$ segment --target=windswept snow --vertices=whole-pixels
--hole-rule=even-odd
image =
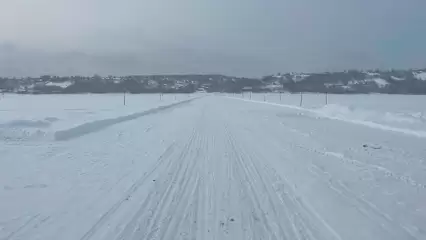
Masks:
[[[363,240],[413,239],[421,240],[426,238],[426,187],[424,138],[401,132],[369,127],[356,123],[357,118],[370,123],[384,116],[372,106],[383,104],[382,111],[395,113],[403,109],[422,113],[422,106],[407,108],[415,98],[403,96],[393,99],[382,95],[370,96],[375,102],[368,105],[367,96],[330,96],[329,101],[341,100],[328,106],[319,106],[322,95],[309,107],[310,100],[318,96],[305,96],[303,107],[297,106],[292,96],[267,95],[253,94],[251,99],[246,95],[227,97],[212,95],[196,96],[171,95],[158,102],[146,95],[137,96],[138,104],[131,104],[133,110],[123,115],[118,106],[103,121],[100,115],[95,121],[81,121],[64,129],[54,128],[71,135],[79,133],[65,141],[0,141],[0,239],[88,240],[159,239],[328,239]],[[53,126],[67,116],[59,110],[85,107],[72,96],[64,96],[44,105],[35,105],[40,112],[38,118]],[[107,102],[109,97],[116,99],[113,95],[96,95],[86,107],[95,113],[113,107],[101,103],[96,96]],[[2,124],[32,125],[34,122],[15,122],[13,105],[7,105],[2,113],[9,115]],[[87,124],[94,124],[97,131],[86,132]],[[412,123],[401,119],[394,122]]]

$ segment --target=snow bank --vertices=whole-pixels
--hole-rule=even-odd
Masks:
[[[381,130],[395,132],[418,137],[422,138],[426,138],[426,121],[425,114],[422,112],[407,114],[409,113],[384,112],[374,111],[356,107],[354,106],[348,106],[336,104],[331,104],[326,106],[315,108],[306,108],[292,105],[262,101],[251,100],[232,97],[228,97],[228,98],[257,103],[272,105],[310,113],[305,115],[306,116],[328,118],[328,119],[337,120]]]
[[[60,141],[69,140],[75,138],[104,129],[110,126],[123,122],[133,120],[146,115],[156,113],[160,111],[168,109],[188,102],[194,99],[190,99],[184,101],[164,106],[161,106],[156,108],[141,112],[125,116],[117,117],[118,118],[105,119],[87,123],[81,125],[70,129],[55,132],[54,136],[55,140]]]
[[[110,123],[104,119],[114,119],[126,116],[131,116],[161,106],[169,105],[178,102],[184,101],[197,96],[194,94],[190,95],[184,94],[165,94],[160,98],[160,94],[144,94],[136,95],[130,94],[126,95],[126,106],[123,106],[123,94],[86,94],[64,95],[27,95],[5,94],[0,103],[0,141],[51,141],[55,139],[55,133],[79,127],[80,125],[80,131],[89,132],[105,124],[110,127]],[[91,123],[100,123],[96,126]],[[87,124],[86,128],[81,127]]]
[[[368,110],[354,106],[347,106],[336,104],[332,104],[311,110],[319,116],[353,123],[387,131],[393,131],[424,138],[426,137],[426,119],[422,113],[413,114],[390,112],[384,112]]]

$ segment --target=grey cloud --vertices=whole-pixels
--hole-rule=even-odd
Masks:
[[[426,48],[423,43],[426,39],[425,13],[426,1],[414,0],[407,2],[395,0],[378,0],[374,1],[360,0],[272,0],[268,1],[254,0],[202,0],[127,0],[123,1],[101,0],[16,0],[12,1],[0,0],[0,42],[8,42],[0,50],[0,75],[37,75],[46,73],[63,75],[114,74],[192,73],[220,73],[244,76],[256,76],[281,71],[322,71],[358,68],[420,67],[426,65]]]

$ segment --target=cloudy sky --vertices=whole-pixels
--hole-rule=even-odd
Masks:
[[[358,68],[391,68],[426,67],[426,0],[204,0],[0,0],[0,76],[36,76],[42,74],[75,75],[91,75],[95,73],[106,75],[177,73],[219,73],[242,76],[259,76],[279,72],[295,71],[300,72],[328,71]]]

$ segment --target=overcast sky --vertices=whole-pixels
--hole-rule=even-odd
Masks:
[[[91,75],[95,73],[103,75],[190,73],[219,73],[241,76],[259,76],[280,72],[294,71],[299,72],[329,71],[359,68],[410,68],[426,67],[426,0],[210,0],[0,0],[0,76],[35,76],[43,74],[74,75]]]

